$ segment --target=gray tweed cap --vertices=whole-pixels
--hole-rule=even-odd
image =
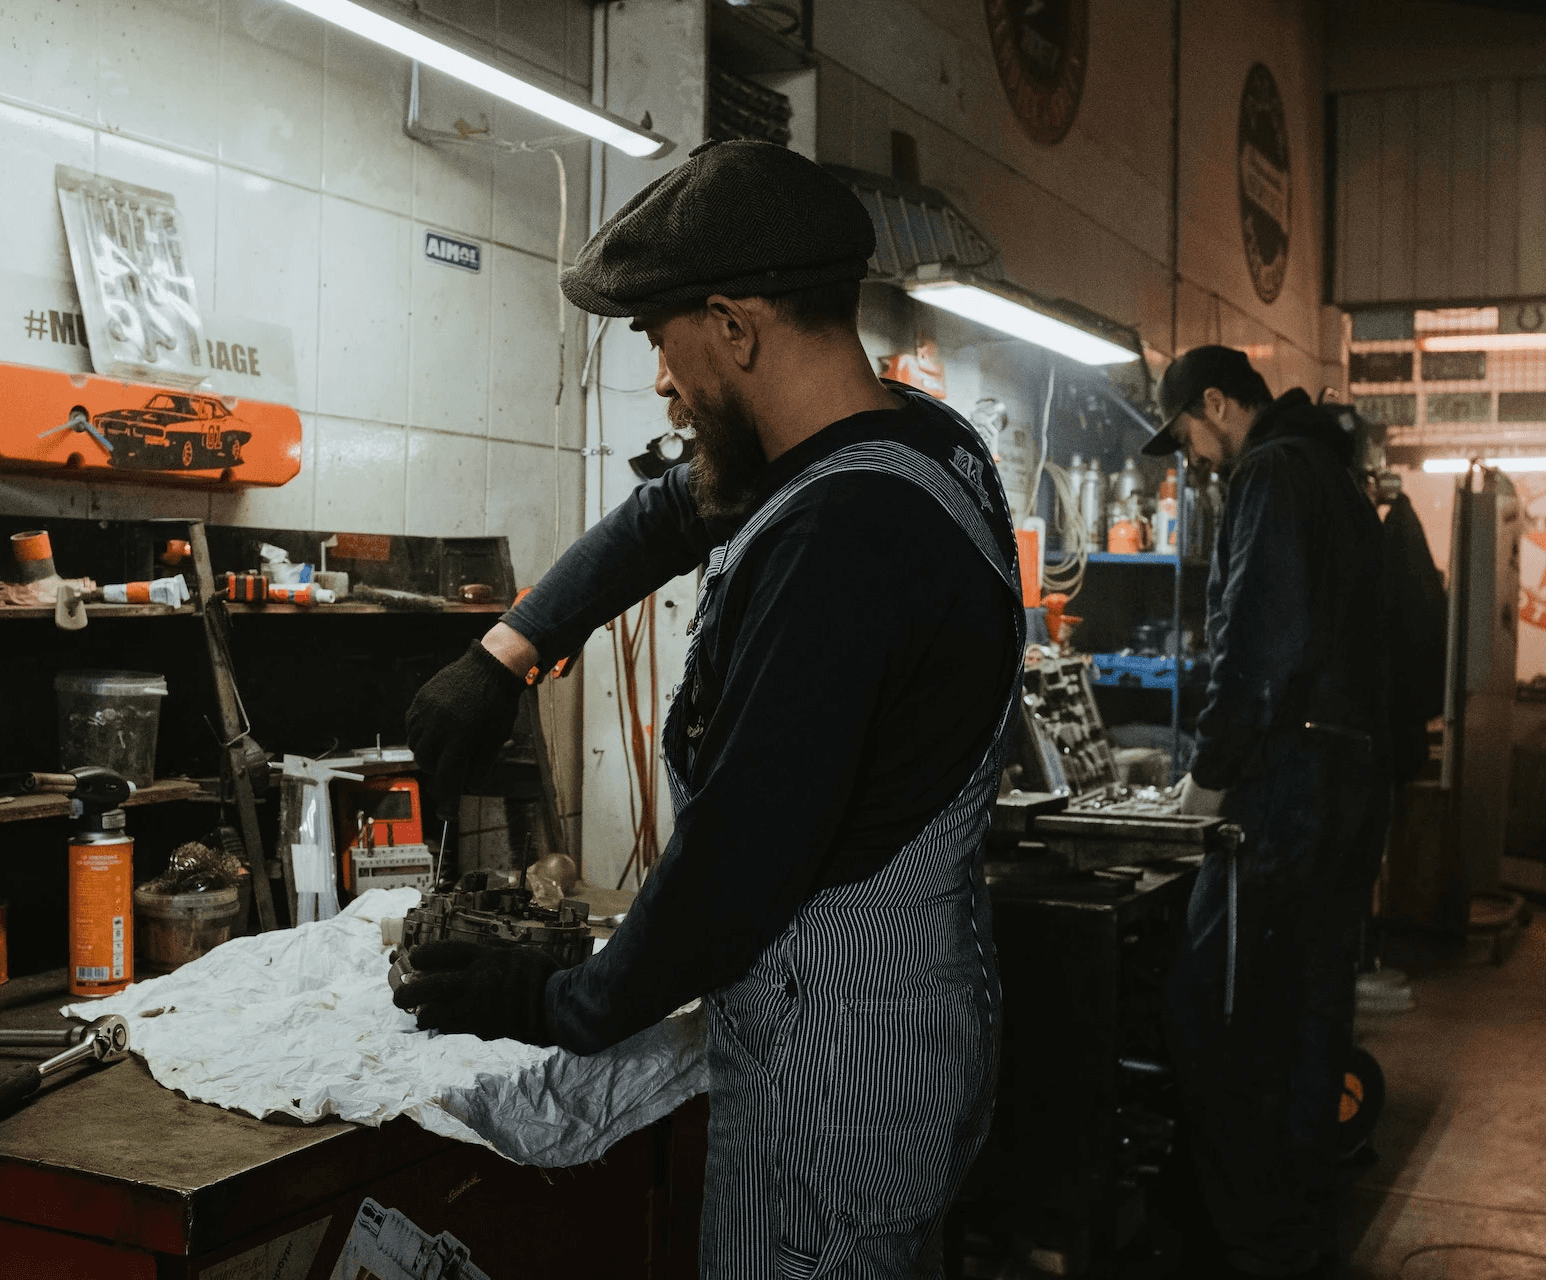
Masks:
[[[590,240],[561,279],[563,292],[579,309],[602,316],[629,317],[697,302],[715,293],[731,297],[768,296],[826,283],[864,279],[875,247],[874,227],[868,212],[849,188],[817,164],[781,146],[760,141],[742,140],[703,144],[683,163],[634,195]]]

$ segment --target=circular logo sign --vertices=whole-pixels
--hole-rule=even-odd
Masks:
[[[1260,62],[1250,68],[1242,95],[1238,131],[1238,162],[1240,211],[1247,263],[1256,292],[1263,302],[1272,303],[1279,294],[1285,277],[1289,245],[1290,213],[1290,165],[1286,120],[1282,100],[1270,70]]]
[[[1022,128],[1034,142],[1054,145],[1066,135],[1077,113],[1084,85],[1088,42],[1088,0],[985,0],[986,18],[997,67],[1006,96]]]

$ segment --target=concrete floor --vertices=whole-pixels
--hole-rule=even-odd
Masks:
[[[1507,961],[1496,967],[1475,938],[1463,950],[1422,972],[1409,967],[1418,1004],[1409,1013],[1359,1018],[1359,1041],[1379,1060],[1387,1080],[1387,1102],[1373,1142],[1379,1157],[1349,1192],[1345,1225],[1352,1280],[1546,1280],[1546,913],[1537,905],[1534,920]]]

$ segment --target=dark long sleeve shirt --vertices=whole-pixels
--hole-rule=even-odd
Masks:
[[[911,840],[964,785],[990,745],[1012,669],[1016,664],[1011,594],[964,532],[930,495],[906,480],[872,473],[841,472],[807,486],[754,541],[699,643],[693,714],[704,722],[691,762],[690,800],[677,815],[674,833],[622,925],[602,953],[549,979],[546,1004],[550,1033],[567,1049],[592,1053],[649,1025],[681,1004],[735,979],[782,930],[811,892],[868,877]],[[668,580],[700,563],[731,530],[711,528],[697,516],[686,489],[686,467],[642,487],[576,544],[507,619],[547,660],[577,648],[589,632]],[[879,437],[900,440],[945,461],[960,444],[992,467],[975,436],[928,402],[912,397],[906,409],[861,414],[829,427],[777,459],[763,476],[762,497],[844,445]],[[1006,538],[1009,526],[994,490],[992,500]]]

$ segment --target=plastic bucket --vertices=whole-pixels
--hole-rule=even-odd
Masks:
[[[152,782],[161,702],[168,692],[165,677],[151,673],[116,671],[79,671],[61,673],[54,679],[58,702],[58,726],[61,767],[66,771],[84,766],[98,766],[114,770],[140,787]]]
[[[136,952],[145,969],[168,972],[204,954],[232,937],[241,909],[238,889],[234,887],[179,894],[162,894],[141,886],[134,890]]]

